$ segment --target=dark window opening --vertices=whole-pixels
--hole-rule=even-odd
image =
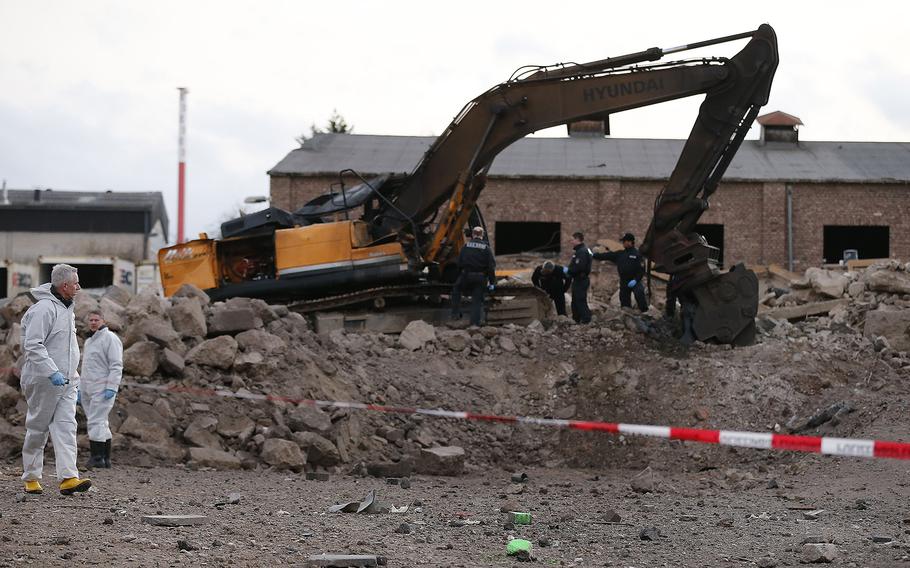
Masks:
[[[559,253],[561,249],[561,224],[552,222],[511,222],[497,221],[495,225],[495,254],[500,255],[528,252]]]
[[[78,270],[80,288],[86,289],[98,289],[107,287],[113,285],[113,279],[114,273],[113,266],[109,264],[70,264]],[[40,283],[51,282],[51,272],[54,264],[42,264],[40,267]]]
[[[718,248],[718,253],[717,262],[720,267],[724,267],[724,226],[721,224],[697,224],[695,227],[695,232],[703,236],[709,245]]]
[[[8,281],[8,269],[5,267],[0,267],[0,298],[6,298],[8,295],[8,289],[7,285]]]
[[[823,226],[823,254],[825,263],[833,264],[844,260],[845,251],[857,251],[857,258],[862,259],[888,258],[890,254],[889,246],[890,238],[890,231],[888,226]],[[848,257],[853,255],[847,253]]]

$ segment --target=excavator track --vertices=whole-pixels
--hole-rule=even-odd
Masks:
[[[290,310],[303,314],[348,308],[368,302],[386,301],[386,299],[410,297],[427,298],[450,296],[452,284],[432,283],[418,283],[383,286],[341,294],[304,300],[297,300],[287,305]],[[549,299],[544,291],[533,286],[511,285],[499,286],[490,296],[495,307],[516,298],[525,299],[533,299],[544,306],[548,307]],[[546,308],[541,309],[546,314]]]

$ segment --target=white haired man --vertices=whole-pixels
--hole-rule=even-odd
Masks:
[[[44,451],[49,435],[53,443],[57,477],[61,494],[65,495],[88,490],[92,481],[79,478],[76,462],[76,405],[79,376],[77,369],[80,357],[75,328],[74,297],[80,289],[77,269],[64,263],[52,267],[51,282],[30,290],[37,303],[28,309],[22,320],[22,342],[24,358],[20,379],[21,388],[28,406],[25,424],[26,432],[23,447],[23,479],[26,493],[42,493],[40,481],[43,475]]]
[[[88,463],[88,468],[111,468],[110,456],[112,436],[108,421],[109,413],[113,407],[121,379],[123,366],[123,348],[120,340],[106,325],[100,311],[90,311],[87,318],[90,330],[89,336],[84,344],[84,351],[79,390],[79,399],[87,417],[87,427],[90,444],[91,457]]]

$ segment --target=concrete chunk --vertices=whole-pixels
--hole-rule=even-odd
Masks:
[[[211,323],[208,328],[208,332],[210,336],[214,336],[228,334],[234,334],[245,331],[263,327],[263,322],[252,308],[222,308],[217,310],[213,311]]]
[[[203,515],[149,515],[142,517],[142,522],[153,525],[158,526],[176,527],[183,526],[197,526],[207,523],[207,517]]]
[[[457,476],[462,475],[465,458],[465,452],[463,448],[456,446],[445,446],[422,449],[418,462],[417,468],[420,473],[434,475]]]
[[[374,567],[379,565],[377,556],[373,555],[342,555],[323,554],[309,557],[306,562],[306,568],[312,568],[331,567],[335,568],[368,567]]]

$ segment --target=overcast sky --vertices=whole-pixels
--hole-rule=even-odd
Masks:
[[[10,187],[164,192],[173,236],[176,232],[178,86],[188,86],[187,235],[211,229],[247,196],[268,194],[267,171],[297,145],[293,139],[314,124],[323,127],[334,108],[361,134],[438,135],[467,101],[507,78],[520,65],[594,60],[655,47],[669,47],[750,30],[767,21],[776,28],[781,60],[765,112],[781,110],[802,118],[801,140],[910,141],[910,65],[906,51],[910,10],[903,2],[609,2],[472,1],[440,2],[170,1],[40,1],[0,0],[0,176]],[[610,121],[614,137],[686,138],[702,97],[616,114]],[[730,56],[745,44],[744,40],[691,53],[706,56]],[[565,128],[540,133],[562,136]]]

